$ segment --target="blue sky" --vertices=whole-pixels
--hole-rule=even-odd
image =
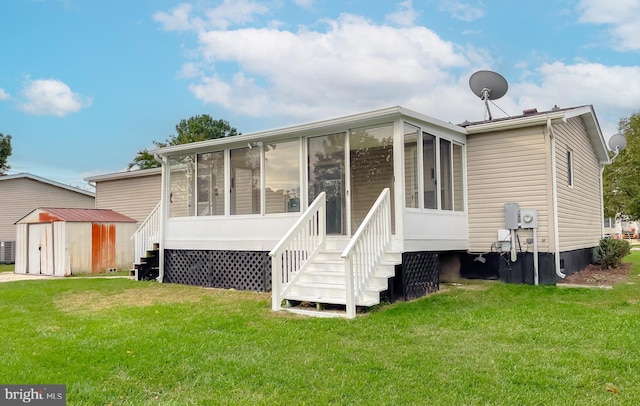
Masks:
[[[152,140],[162,141],[174,133],[177,122],[200,113],[227,120],[243,134],[396,105],[401,105],[452,123],[484,119],[484,105],[469,91],[468,78],[475,70],[488,69],[501,73],[509,82],[509,92],[495,103],[510,115],[520,114],[523,109],[562,107],[593,104],[606,137],[616,132],[618,120],[640,110],[640,4],[637,0],[548,0],[542,1],[478,0],[225,0],[184,2],[165,0],[8,0],[0,2],[0,53],[0,132],[13,136],[12,173],[27,172],[77,186],[85,185],[83,177],[124,170],[140,149],[152,147]],[[495,118],[505,115],[496,108],[491,109]]]

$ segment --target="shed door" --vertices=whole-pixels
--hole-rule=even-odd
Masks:
[[[28,224],[28,264],[27,273],[32,274],[54,275],[53,248],[53,223],[44,223],[42,224]]]
[[[99,273],[104,272],[108,268],[116,268],[115,259],[115,234],[116,236],[115,224],[108,224],[92,223],[92,273]]]

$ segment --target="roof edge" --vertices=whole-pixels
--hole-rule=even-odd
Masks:
[[[19,173],[17,174],[0,176],[0,181],[6,180],[17,179],[29,179],[61,188],[74,192],[89,196],[95,198],[95,193],[93,192],[82,189],[38,176],[25,172],[23,173]]]
[[[127,178],[140,177],[152,175],[157,174],[161,174],[161,168],[160,167],[156,168],[146,169],[141,169],[129,171],[124,171],[108,173],[86,177],[83,179],[88,182],[105,181],[122,179]]]

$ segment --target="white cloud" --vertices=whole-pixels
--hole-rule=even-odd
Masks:
[[[636,0],[617,0],[613,3],[600,0],[581,0],[577,8],[581,14],[579,20],[584,23],[600,24],[610,26],[609,32],[614,43],[613,47],[618,50],[623,51],[635,51],[640,50],[640,23],[640,3]]]
[[[397,11],[386,16],[386,21],[392,24],[399,26],[409,27],[415,25],[415,20],[419,17],[419,13],[413,9],[412,0],[406,0],[398,4],[398,9]]]
[[[481,2],[477,2],[477,5],[473,5],[463,2],[455,0],[440,0],[439,5],[440,10],[449,12],[455,18],[464,21],[470,22],[481,18],[485,13],[483,5]]]
[[[312,8],[314,4],[314,0],[294,0],[294,3],[300,7],[307,9],[311,9]]]
[[[40,79],[38,80],[27,80],[21,92],[21,96],[22,100],[18,108],[27,113],[37,115],[45,115],[62,116],[79,111],[81,108],[91,106],[92,100],[77,93],[72,92],[68,85],[61,81],[53,79]]]
[[[361,17],[343,14],[338,20],[326,21],[327,31],[301,30],[297,32],[252,28],[230,31],[210,31],[201,33],[199,37],[202,62],[215,72],[217,63],[235,63],[239,68],[233,75],[226,75],[222,72],[203,76],[199,82],[191,84],[190,89],[197,98],[207,103],[218,104],[230,110],[254,116],[281,115],[314,118],[367,108],[393,105],[447,84],[455,83],[458,79],[450,70],[467,70],[474,61],[464,55],[463,50],[444,40],[425,27],[398,28],[377,25]],[[475,57],[482,58],[482,53],[471,52]]]
[[[255,16],[267,14],[270,10],[266,5],[252,0],[225,0],[217,7],[200,10],[204,15],[204,19],[198,16],[192,16],[194,9],[193,5],[186,3],[181,4],[174,8],[170,13],[162,12],[156,12],[153,16],[154,20],[162,24],[163,28],[168,31],[186,31],[190,30],[199,31],[206,29],[226,29],[233,25],[242,25],[254,21]]]
[[[0,88],[0,101],[3,101],[9,99],[10,97],[9,93],[7,93],[4,89]]]
[[[541,65],[536,72],[540,75],[539,83],[526,82],[515,84],[512,88],[513,92],[512,96],[518,100],[518,104],[521,109],[536,107],[540,110],[546,110],[556,104],[563,107],[589,104],[593,104],[599,117],[606,117],[600,124],[605,132],[615,132],[620,112],[626,112],[630,114],[637,108],[640,97],[640,83],[636,80],[640,75],[640,67],[610,66],[594,63],[581,63],[569,65],[559,62]]]
[[[185,3],[179,5],[172,10],[171,13],[161,12],[156,12],[153,16],[154,20],[162,24],[163,28],[168,31],[186,31],[193,28],[193,23],[190,18],[190,16],[193,6]]]

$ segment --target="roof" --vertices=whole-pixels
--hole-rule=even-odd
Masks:
[[[129,178],[157,175],[161,175],[161,168],[155,168],[140,170],[124,171],[91,176],[84,178],[85,181],[90,182],[108,181]]]
[[[586,105],[577,107],[563,108],[556,108],[549,111],[537,112],[511,117],[496,119],[489,121],[484,121],[459,124],[463,127],[466,128],[468,135],[472,135],[497,131],[534,126],[563,123],[571,118],[578,117],[581,119],[585,126],[587,134],[590,139],[600,164],[606,164],[610,163],[609,152],[592,105]]]
[[[91,197],[95,197],[95,193],[68,185],[63,184],[55,181],[44,178],[28,173],[19,173],[17,174],[0,176],[0,182],[3,181],[18,179],[28,179],[50,185],[56,187],[64,189]]]
[[[120,222],[136,223],[136,220],[115,211],[107,209],[94,209],[72,208],[55,208],[41,207],[36,209],[35,209],[16,222],[16,225],[18,223],[33,213],[37,211],[43,212],[49,214],[47,218],[47,222],[63,221],[70,222],[103,222],[107,223]]]
[[[463,135],[467,133],[459,126],[414,111],[401,106],[395,106],[377,110],[292,126],[271,130],[203,141],[160,148],[148,151],[152,154],[167,156],[183,152],[189,153],[214,146],[224,146],[230,144],[241,144],[245,145],[250,142],[268,139],[275,140],[279,138],[285,139],[294,135],[317,135],[318,129],[328,134],[334,132],[343,132],[347,126],[353,128],[368,125],[372,123],[380,123],[402,117],[411,118],[428,123],[433,126],[446,129]]]

